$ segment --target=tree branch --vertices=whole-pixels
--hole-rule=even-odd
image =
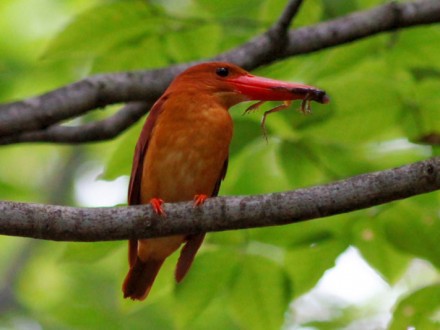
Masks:
[[[146,72],[133,72],[96,75],[36,97],[21,101],[0,105],[0,137],[31,131],[44,129],[61,121],[76,117],[94,109],[117,103],[137,101],[154,101],[163,91],[172,79],[174,75],[181,71],[174,67],[163,69],[153,70]]]
[[[0,138],[0,145],[5,145],[14,143],[33,142],[72,143],[86,143],[94,141],[99,141],[108,140],[115,137],[133,124],[143,116],[151,107],[153,103],[147,102],[130,102],[114,115],[103,120],[76,126],[70,126],[54,125],[44,130],[32,131]]]
[[[287,41],[283,50],[274,51],[270,34],[266,33],[253,39],[249,42],[232,50],[219,55],[215,59],[233,62],[249,70],[292,56],[309,53],[348,43],[381,33],[414,26],[436,23],[440,23],[440,2],[435,0],[417,0],[412,2],[402,3],[393,2],[367,10],[343,16],[339,18],[318,24],[289,31]]]
[[[149,205],[111,208],[78,208],[48,205],[7,202],[0,202],[0,234],[29,237],[61,241],[97,241],[156,237],[176,234],[218,231],[289,224],[361,209],[440,189],[440,156],[431,159],[389,170],[361,175],[329,184],[286,192],[263,195],[239,197],[220,197],[208,199],[202,207],[194,208],[191,203],[183,203],[165,204],[166,217],[156,216]]]
[[[273,25],[270,29],[269,31],[274,31],[275,35],[275,37],[278,35],[287,35],[288,30],[290,25],[291,25],[293,19],[297,14],[301,5],[302,5],[303,1],[304,0],[291,0],[288,4],[283,12],[279,18]]]
[[[295,55],[309,53],[335,46],[348,43],[381,33],[394,31],[400,29],[440,22],[440,1],[431,1],[419,0],[414,2],[400,3],[393,1],[365,12],[359,12],[344,16],[335,21],[323,22],[313,27],[308,27],[289,32],[289,42],[283,54],[279,54],[281,59]]]
[[[0,105],[0,137],[13,136],[10,140],[0,140],[3,144],[30,140],[30,136],[22,138],[20,134],[31,131],[41,131],[64,120],[75,117],[97,108],[116,103],[139,101],[153,102],[164,90],[173,77],[194,63],[183,64],[155,70],[96,75],[36,97],[21,101]],[[222,60],[235,63],[249,70],[291,56],[308,53],[347,43],[381,33],[403,28],[440,22],[440,2],[436,0],[418,0],[401,4],[393,2],[326,22],[288,32],[287,42],[281,44],[274,42],[274,34],[267,32],[249,42],[216,57],[215,60]],[[287,28],[301,1],[291,1],[281,17],[272,29],[277,26],[280,33]],[[73,137],[72,128],[57,127],[49,134],[54,142],[70,142],[70,138],[57,137],[64,135]],[[40,132],[33,137],[36,142],[40,136],[42,142],[49,139]],[[100,122],[91,131],[105,129],[106,123]],[[100,133],[94,131],[91,135],[93,141],[99,140]],[[75,135],[71,142],[86,142],[86,139],[79,138]],[[108,135],[102,134],[102,140],[117,135],[120,131]],[[63,130],[70,130],[70,133],[62,133]],[[119,125],[121,130],[125,129],[124,125]]]

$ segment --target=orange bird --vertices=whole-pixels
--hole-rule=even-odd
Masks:
[[[217,195],[222,180],[225,176],[228,162],[228,151],[233,132],[233,123],[228,109],[238,103],[251,100],[266,101],[274,101],[303,100],[302,108],[312,100],[322,103],[328,103],[328,98],[324,91],[303,84],[289,83],[254,76],[242,69],[230,63],[212,62],[193,66],[177,76],[168,88],[151,109],[136,146],[129,185],[128,200],[129,205],[146,204],[150,203],[157,214],[164,215],[163,202],[177,202],[194,200],[194,205],[201,205],[206,198]],[[201,246],[205,233],[190,235],[177,235],[165,237],[129,241],[129,262],[130,268],[123,284],[124,297],[136,300],[142,300],[146,298],[164,260],[183,244],[176,268],[175,275],[176,281],[180,282],[188,272],[197,251]],[[276,111],[285,108],[289,102],[272,110]],[[255,110],[255,105],[248,110]]]

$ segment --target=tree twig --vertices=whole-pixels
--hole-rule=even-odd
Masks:
[[[0,234],[63,241],[96,241],[154,237],[186,233],[218,231],[289,224],[361,209],[440,189],[440,156],[430,159],[393,169],[361,175],[325,185],[281,193],[241,197],[220,197],[208,199],[202,207],[194,208],[192,203],[165,204],[166,217],[157,216],[148,205],[108,208],[78,208],[48,205],[10,202],[0,202]]]
[[[26,100],[0,105],[0,137],[13,136],[26,132],[43,130],[64,120],[78,116],[96,108],[111,104],[123,102],[142,101],[153,102],[163,91],[175,75],[194,63],[183,64],[155,70],[108,74],[93,76],[42,95],[30,98]],[[344,44],[381,33],[403,28],[440,22],[440,2],[436,0],[417,0],[406,3],[391,3],[326,22],[288,32],[287,42],[281,46],[273,42],[273,37],[268,32],[232,50],[219,55],[214,59],[232,62],[249,70],[291,56],[308,53]],[[284,26],[294,15],[295,4],[300,2],[292,1],[278,22]],[[99,124],[94,129],[104,129],[104,125]],[[99,134],[93,133],[94,142]],[[62,135],[61,130],[57,129],[58,134]],[[73,137],[74,142],[79,138]],[[64,143],[69,142],[60,138]],[[54,136],[53,141],[58,140]]]
[[[298,13],[299,9],[303,2],[303,0],[291,0],[288,4],[279,18],[273,25],[270,29],[270,31],[274,31],[278,35],[282,34],[286,34],[287,36],[287,32],[292,21]]]

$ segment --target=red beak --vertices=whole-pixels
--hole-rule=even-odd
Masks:
[[[236,89],[240,93],[247,96],[250,100],[271,101],[304,100],[311,100],[325,104],[331,101],[325,91],[318,89],[314,87],[298,83],[290,83],[251,75],[247,74],[248,75],[241,75],[237,77],[229,78],[228,80]]]

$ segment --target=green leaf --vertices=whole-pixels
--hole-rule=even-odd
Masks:
[[[196,3],[213,15],[218,18],[228,19],[232,17],[241,18],[243,17],[243,10],[247,10],[248,16],[252,17],[257,14],[259,9],[260,5],[264,0],[244,0],[239,2],[232,0],[213,1],[209,0],[196,0]]]
[[[265,193],[288,190],[289,186],[277,161],[277,154],[279,146],[279,142],[270,138],[268,143],[262,137],[247,144],[240,153],[240,154],[230,160],[229,165],[229,169],[235,169],[232,171],[228,171],[227,178],[223,183],[221,189],[221,194],[248,194]]]
[[[267,330],[274,329],[279,329],[283,323],[283,316],[285,312],[291,296],[291,290],[287,276],[283,269],[277,264],[259,256],[246,255],[239,267],[234,283],[232,284],[231,293],[229,304],[231,311],[242,329],[263,329]]]
[[[314,125],[307,130],[307,135],[318,137],[324,141],[336,141],[346,143],[363,143],[398,136],[399,131],[391,129],[396,127],[396,117],[399,111],[398,90],[396,85],[389,82],[397,78],[394,73],[387,71],[387,63],[379,58],[364,60],[349,71],[321,80],[322,87],[326,89],[331,97],[333,115],[331,120],[324,121],[318,125]]]
[[[161,37],[155,36],[151,36],[140,41],[135,45],[115,45],[110,51],[98,54],[94,58],[93,65],[91,73],[122,71],[162,67],[168,65],[170,62],[170,58],[162,51],[163,47],[163,41]],[[157,51],[150,51],[153,49]]]
[[[356,11],[358,8],[357,1],[349,0],[322,0],[323,5],[324,9],[324,15],[323,19],[326,20],[340,16]]]
[[[223,36],[221,27],[214,23],[202,25],[199,23],[195,23],[192,27],[169,35],[166,40],[166,44],[168,55],[174,62],[182,62],[191,61],[202,58],[206,58],[215,56],[218,49],[220,40]]]
[[[383,228],[383,223],[377,218],[364,217],[364,218],[357,220],[355,225],[353,227],[353,243],[360,251],[364,259],[376,270],[391,284],[393,284],[401,278],[409,263],[410,259],[397,250],[389,242],[386,238]]]
[[[80,14],[55,38],[52,41],[45,53],[45,57],[55,58],[68,56],[69,57],[92,57],[109,51],[114,47],[121,45],[125,45],[125,47],[136,45],[150,35],[158,35],[162,30],[162,26],[167,19],[159,7],[152,6],[145,2],[136,0],[130,0],[128,1],[118,1],[96,6]]]
[[[130,175],[133,159],[134,152],[137,141],[139,138],[141,129],[144,124],[145,119],[141,119],[126,132],[114,143],[115,145],[113,150],[110,154],[109,158],[106,163],[105,169],[100,177],[102,179],[111,181],[123,175]]]
[[[122,244],[121,242],[115,242],[105,242],[83,243],[71,242],[67,243],[63,253],[60,257],[60,261],[64,262],[94,263],[107,256],[113,252],[117,249],[121,248]]]
[[[349,242],[350,228],[353,222],[353,217],[340,215],[330,218],[324,218],[288,225],[252,229],[246,231],[248,239],[285,248],[288,250],[300,247],[309,246],[332,239],[338,239]]]
[[[180,329],[197,330],[204,330],[208,329],[213,330],[222,330],[226,329],[231,330],[242,330],[242,329],[228,312],[225,308],[228,302],[228,298],[223,295],[220,295],[214,298],[206,307],[205,305],[200,315],[185,327],[181,327]],[[191,304],[186,301],[180,303],[191,307]]]
[[[198,255],[190,271],[184,281],[177,285],[175,289],[176,303],[175,310],[178,327],[182,329],[188,329],[193,328],[194,324],[202,324],[207,321],[204,317],[205,312],[209,309],[213,301],[223,296],[228,292],[232,273],[237,265],[237,257],[232,250],[223,247],[214,251],[207,251]],[[209,310],[212,317],[213,311]],[[209,323],[204,325],[208,327]]]
[[[440,246],[438,243],[440,240],[440,224],[438,212],[438,207],[440,200],[440,196],[437,192],[421,196],[414,197],[410,200],[399,202],[399,207],[392,210],[394,212],[388,212],[381,216],[385,219],[385,231],[387,239],[399,249],[403,251],[428,260],[440,269]]]
[[[285,266],[289,275],[293,282],[295,298],[313,288],[322,276],[326,270],[330,269],[335,265],[335,261],[338,256],[348,248],[348,243],[338,239],[329,239],[318,241],[313,244],[301,246],[291,249],[286,253],[285,262]]]
[[[327,175],[333,175],[330,169],[320,162],[318,155],[318,150],[313,145],[309,146],[307,142],[301,141],[296,142],[284,141],[280,145],[280,150],[278,154],[281,163],[283,167],[284,173],[288,179],[292,189],[308,186],[328,181]]]
[[[440,327],[440,284],[435,284],[416,291],[399,302],[393,314],[393,318],[389,326],[388,330],[414,329],[433,330],[438,330]]]
[[[234,132],[232,140],[230,147],[230,156],[234,157],[240,153],[247,145],[255,140],[258,140],[262,138],[262,132],[259,126],[258,121],[253,118],[248,116],[244,117],[241,115],[246,107],[240,106],[236,106],[229,110],[233,118],[234,124]]]
[[[433,26],[421,27],[417,27],[408,30],[403,33],[396,33],[389,35],[388,52],[384,54],[388,62],[394,66],[406,67],[410,69],[416,67],[427,67],[427,66],[439,69],[440,67],[436,55],[440,50],[440,45],[432,41],[440,37],[440,29],[438,25],[431,25]]]
[[[434,79],[427,79],[417,83],[417,85],[414,89],[417,96],[418,105],[417,109],[413,109],[413,117],[417,120],[419,135],[437,132],[440,128],[440,118],[439,114],[440,102],[440,95],[437,93],[440,82],[440,78]]]
[[[229,247],[230,246],[237,246],[241,245],[245,243],[247,238],[247,230],[231,230],[233,231],[217,232],[213,232],[208,234],[205,241],[209,246],[213,246],[217,248],[221,248],[223,246]]]

